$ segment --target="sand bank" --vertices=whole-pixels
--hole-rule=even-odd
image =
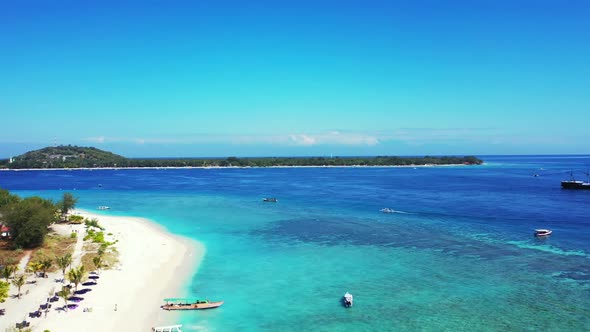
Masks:
[[[182,297],[188,295],[183,287],[196,272],[205,252],[204,246],[198,242],[172,235],[162,227],[148,220],[140,218],[99,215],[84,211],[75,212],[89,218],[97,218],[102,226],[106,228],[105,233],[113,233],[112,238],[119,241],[114,245],[120,254],[120,263],[111,270],[101,271],[97,286],[79,286],[79,289],[88,287],[92,290],[81,296],[85,299],[79,303],[79,307],[67,312],[54,309],[63,307],[63,300],[55,302],[46,317],[28,318],[34,331],[42,331],[46,330],[63,332],[74,331],[149,331],[152,326],[174,324],[178,322],[177,314],[161,310],[162,299],[166,297]],[[15,322],[34,310],[53,287],[58,291],[62,285],[54,280],[62,277],[60,273],[54,273],[36,285],[29,287],[35,291],[36,296],[23,296],[21,300],[10,299],[1,306],[5,308],[8,314],[1,319],[11,318]],[[15,310],[24,311],[12,318]],[[92,308],[91,312],[84,311],[84,308]],[[74,262],[77,257],[74,253]],[[21,310],[26,307],[31,309]]]

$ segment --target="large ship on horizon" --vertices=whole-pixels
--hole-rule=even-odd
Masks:
[[[580,181],[581,180],[576,180],[573,175],[573,171],[571,172],[570,173],[570,178],[569,180],[565,180],[561,182],[562,189],[583,189],[590,190],[590,173],[586,172],[586,174],[589,178],[588,182]]]

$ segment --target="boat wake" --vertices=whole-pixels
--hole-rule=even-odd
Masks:
[[[397,210],[392,209],[388,208],[384,208],[379,211],[381,212],[389,214],[397,213],[398,214],[413,214],[413,213]]]

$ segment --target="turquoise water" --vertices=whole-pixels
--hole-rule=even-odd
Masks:
[[[64,190],[75,191],[81,208],[93,209],[100,205],[110,205],[112,214],[147,217],[165,226],[172,232],[200,240],[208,251],[198,271],[188,286],[192,295],[226,301],[220,309],[187,313],[182,319],[188,331],[400,331],[575,331],[590,330],[590,237],[589,233],[590,193],[559,190],[559,183],[571,167],[585,168],[590,162],[588,156],[566,157],[538,157],[488,157],[488,165],[479,167],[327,169],[133,170],[50,172],[0,172],[0,185],[24,195],[39,194],[46,197],[59,197]],[[554,235],[545,241],[532,238],[532,229],[542,227],[554,229]],[[344,309],[339,299],[347,290],[355,296],[355,306],[350,309]],[[383,214],[378,211],[385,206],[407,213]],[[275,204],[261,202],[264,196],[276,196],[280,201]]]

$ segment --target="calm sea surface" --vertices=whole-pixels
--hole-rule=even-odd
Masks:
[[[174,296],[200,296],[225,301],[224,306],[216,310],[188,313],[183,317],[186,330],[213,331],[590,331],[590,191],[569,191],[560,189],[560,181],[570,177],[565,172],[590,168],[590,156],[489,156],[484,166],[416,168],[319,168],[39,171],[0,172],[0,186],[24,196],[35,195],[57,199],[67,190],[80,198],[79,207],[94,211],[99,204],[111,206],[110,214],[142,216],[158,222],[174,233],[197,239],[205,244],[207,251],[204,261],[189,286],[189,294],[170,294]],[[355,306],[350,309],[343,308],[339,300],[347,290],[355,296]],[[551,228],[555,233],[542,241],[532,236],[534,228]],[[385,206],[405,213],[388,214],[378,212]],[[263,203],[261,197],[278,197],[279,203]],[[586,176],[579,172],[575,176],[585,180]]]

